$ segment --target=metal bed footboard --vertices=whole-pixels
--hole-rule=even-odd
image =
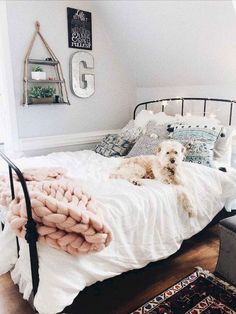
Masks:
[[[165,105],[162,103],[166,102],[181,101],[181,114],[183,117],[184,113],[184,109],[185,101],[202,101],[203,103],[203,116],[206,116],[207,104],[209,102],[219,102],[228,103],[229,105],[229,112],[228,125],[230,126],[232,123],[233,110],[233,106],[236,102],[236,100],[223,99],[215,98],[195,97],[176,97],[174,98],[169,98],[153,100],[140,103],[136,106],[133,112],[133,119],[135,120],[138,108],[142,107],[146,110],[148,110],[148,105],[155,103],[161,103],[161,111],[164,112],[165,110]]]
[[[31,202],[26,182],[22,173],[19,169],[4,153],[0,152],[0,156],[8,165],[9,177],[11,192],[12,199],[15,199],[14,183],[13,176],[13,170],[18,178],[20,183],[23,190],[27,215],[27,222],[25,226],[26,234],[25,238],[28,243],[29,247],[30,261],[32,281],[33,294],[36,295],[38,287],[39,282],[38,265],[38,260],[37,245],[38,235],[35,222],[32,216]],[[17,237],[17,243],[18,257],[19,255],[19,243]]]

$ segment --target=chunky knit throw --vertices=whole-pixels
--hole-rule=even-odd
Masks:
[[[83,188],[78,182],[65,177],[62,169],[52,168],[44,168],[40,169],[28,169],[22,173],[26,177],[32,208],[32,215],[37,225],[37,229],[39,236],[39,243],[45,244],[73,255],[86,254],[92,252],[98,252],[108,246],[112,239],[112,234],[110,230],[98,213],[99,204]],[[25,237],[25,225],[27,221],[26,207],[23,192],[20,183],[14,180],[15,192],[15,199],[11,200],[11,194],[9,185],[5,177],[0,177],[0,204],[4,206],[8,206],[8,211],[7,218],[11,227],[19,237]]]

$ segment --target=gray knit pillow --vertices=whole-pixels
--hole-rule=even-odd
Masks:
[[[143,155],[151,155],[155,154],[155,150],[156,148],[161,142],[169,139],[168,124],[159,125],[154,121],[150,121],[147,125],[145,130],[144,131],[145,134],[138,138],[138,139],[128,155],[128,157],[131,157]]]
[[[127,157],[133,157],[143,155],[154,155],[155,153],[155,151],[156,147],[164,140],[157,139],[159,138],[151,137],[146,135],[142,135],[137,141],[129,153]]]
[[[122,129],[121,130],[119,134],[121,137],[131,142],[132,142],[136,141],[139,136],[140,136],[142,132],[142,128],[140,127],[136,127],[134,123],[134,120],[130,120],[128,124]]]

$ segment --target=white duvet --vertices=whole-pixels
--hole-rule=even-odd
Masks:
[[[191,217],[178,206],[176,199],[176,193],[172,186],[162,184],[152,180],[146,180],[144,185],[140,187],[135,186],[123,180],[109,180],[108,176],[112,169],[118,165],[121,159],[117,158],[105,158],[91,151],[80,151],[82,152],[54,153],[44,157],[24,158],[15,162],[21,168],[40,166],[59,166],[67,168],[70,176],[80,179],[102,204],[102,214],[113,232],[114,239],[108,248],[98,253],[84,256],[75,257],[46,246],[38,245],[40,284],[33,303],[40,314],[53,314],[61,311],[67,306],[72,303],[77,294],[86,287],[94,283],[120,274],[131,269],[140,268],[153,261],[164,259],[177,251],[183,241],[203,229],[223,207],[227,201],[236,196],[236,176],[196,164],[184,163],[183,170],[187,185],[193,197],[198,213],[196,217]],[[28,247],[25,241],[21,240],[20,257],[17,261],[16,252],[16,244],[15,237],[7,225],[5,229],[0,235],[0,275],[12,269],[11,275],[15,283],[19,285],[20,291],[24,294],[24,298],[28,299],[32,290],[28,251]]]

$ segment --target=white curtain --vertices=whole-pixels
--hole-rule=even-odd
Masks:
[[[16,107],[14,89],[14,85],[12,69],[10,49],[9,38],[8,33],[7,12],[6,1],[1,0],[0,3],[0,115],[1,131],[3,131],[1,138],[3,138],[4,144],[4,150],[6,154],[10,157],[17,157],[21,155],[20,151],[18,133],[16,113]]]

